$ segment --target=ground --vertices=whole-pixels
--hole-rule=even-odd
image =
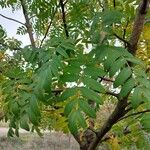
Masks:
[[[71,135],[64,135],[63,133],[55,132],[46,132],[42,138],[40,137],[35,133],[28,133],[23,130],[20,130],[20,138],[10,138],[10,139],[6,137],[8,129],[9,128],[4,127],[0,127],[0,150],[79,150],[79,148],[78,144]]]

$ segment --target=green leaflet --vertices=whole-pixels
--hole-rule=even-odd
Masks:
[[[15,134],[18,138],[19,136],[19,129],[17,127],[15,130]]]
[[[141,62],[140,59],[133,57],[128,57],[130,58],[126,58],[126,60],[134,64],[138,64],[143,66],[142,60]]]
[[[102,77],[103,76],[106,74],[104,70],[98,67],[94,66],[88,66],[88,64],[84,70],[84,72],[85,74],[94,78],[96,78],[100,76]]]
[[[30,129],[27,118],[26,117],[22,117],[20,121],[20,126],[21,128],[27,130],[25,131],[30,131]]]
[[[142,94],[143,97],[143,101],[146,102],[150,102],[150,89],[148,88],[144,88],[142,89],[143,95]]]
[[[36,126],[39,124],[39,120],[38,117],[30,107],[27,111],[29,118],[32,124]]]
[[[80,66],[77,65],[76,67],[76,64],[71,64],[67,66],[64,70],[64,72],[66,72],[72,74],[77,74],[78,75],[79,74],[81,70]]]
[[[38,75],[39,88],[40,86],[43,90],[43,86],[47,86],[45,85],[49,83],[47,82],[51,82],[53,76],[59,78],[59,68],[62,68],[63,66],[61,62],[61,58],[59,56],[53,55],[51,61],[48,61],[44,64],[43,64],[39,70],[39,73],[37,73],[35,78],[37,78]]]
[[[85,114],[86,112],[86,115],[90,116],[88,117],[96,118],[96,113],[94,109],[90,107],[90,106],[86,100],[79,99],[78,101],[79,107]]]
[[[101,104],[101,99],[99,95],[97,94],[99,93],[94,92],[94,91],[89,89],[85,87],[82,87],[78,89],[82,90],[81,91],[82,95],[91,100],[94,101],[99,104],[100,102]]]
[[[146,79],[148,78],[146,77],[141,77],[137,78],[138,82],[145,87],[145,88],[150,89],[150,81]]]
[[[38,101],[35,95],[31,95],[30,100],[30,107],[35,114],[35,115],[40,116],[40,112],[38,106]]]
[[[101,13],[99,12],[97,12],[93,18],[91,26],[91,31],[90,29],[91,34],[95,31],[98,26],[99,21],[100,19]]]
[[[68,126],[72,134],[77,134],[78,130],[78,127],[86,128],[87,126],[86,122],[82,114],[79,110],[75,111],[74,111],[70,113],[68,120],[69,123]]]
[[[65,107],[64,112],[67,117],[75,107],[77,103],[77,101],[75,100],[68,102]]]
[[[112,77],[114,76],[116,72],[124,66],[126,62],[124,59],[120,58],[121,59],[117,59],[113,64],[113,67],[112,65],[109,72],[109,76]]]
[[[99,45],[101,46],[97,46],[93,51],[95,51],[96,55],[96,57],[95,55],[96,59],[100,62],[103,62],[105,58],[108,54],[109,48],[109,46],[105,45]]]
[[[115,47],[116,50],[120,53],[122,54],[120,55],[126,58],[132,58],[134,56],[130,53],[129,53],[127,49],[120,47]]]
[[[99,92],[104,93],[105,93],[105,90],[102,85],[95,80],[91,78],[87,77],[83,77],[83,83],[90,88]]]
[[[81,126],[82,128],[86,128],[87,126],[86,122],[81,112],[78,110],[79,111],[76,111],[77,115],[77,119],[80,127]]]
[[[12,69],[8,70],[5,74],[4,72],[4,75],[10,78],[19,79],[20,77],[20,79],[24,76],[23,71],[20,67],[13,68],[12,66]]]
[[[95,44],[99,43],[100,39],[100,35],[99,32],[95,32],[97,31],[91,33],[91,40],[93,44]]]
[[[68,118],[68,126],[72,134],[75,135],[78,133],[77,120],[77,113],[75,111],[71,113]]]
[[[70,88],[66,89],[62,94],[61,93],[60,100],[66,100],[72,96],[73,96],[77,94],[77,88]]]
[[[131,76],[132,72],[130,67],[125,67],[127,68],[122,69],[118,76],[116,78],[114,84],[113,84],[115,88],[121,85],[123,85],[124,82]]]
[[[16,102],[12,102],[10,108],[11,106],[12,113],[15,115],[19,115],[19,110],[20,112],[19,107],[19,106],[17,102],[15,101]]]
[[[45,103],[46,104],[50,102],[51,101],[49,101],[52,96],[52,95],[51,91],[46,93],[44,92],[46,91],[39,90],[37,91],[35,91],[35,96],[36,94],[37,99]]]
[[[68,82],[77,82],[78,78],[79,80],[79,75],[73,74],[65,74],[60,77],[60,81],[63,83]]]
[[[23,35],[27,33],[26,27],[25,26],[21,26],[17,28],[17,33],[15,34]]]
[[[14,117],[10,119],[10,122],[9,127],[14,128],[15,130],[16,126],[16,122],[15,121],[16,117]]]
[[[73,42],[73,40],[72,42],[69,38],[68,40],[66,40],[63,42],[62,42],[61,46],[67,50],[75,51],[73,50],[75,50],[75,46]]]
[[[68,54],[66,52],[62,47],[58,46],[56,49],[56,53],[57,52],[61,55],[66,58],[68,58]]]
[[[144,87],[139,86],[141,87],[136,87],[132,95],[131,99],[131,103],[133,108],[137,108],[139,105],[140,104],[143,102],[146,103],[150,101],[150,94],[149,89],[148,89]]]
[[[115,64],[113,64],[116,59],[121,56],[121,52],[120,54],[114,47],[109,47],[108,51],[107,54],[108,52],[107,58],[104,62],[104,67],[107,72],[110,68],[110,67],[114,65]]]
[[[137,77],[137,78],[139,81],[139,83],[141,79],[142,81],[142,77],[144,79],[147,79],[147,76],[144,70],[139,68],[138,69],[134,69],[134,73]],[[150,83],[149,81],[148,83]],[[145,82],[144,83],[145,85]]]
[[[135,88],[131,98],[131,103],[133,108],[137,108],[142,101],[142,90],[141,92],[142,89],[138,87],[136,88]]]
[[[5,32],[2,27],[1,25],[0,27],[0,40],[5,36]]]
[[[26,61],[31,63],[34,64],[35,63],[37,58],[35,57],[37,57],[37,53],[36,52],[32,50],[27,47],[23,49],[23,56]]]
[[[120,23],[121,21],[121,19],[123,16],[122,12],[121,12],[117,10],[108,10],[104,12],[102,16],[103,23],[106,25],[111,25],[113,23]]]
[[[40,130],[39,127],[35,126],[34,127],[34,128],[36,131],[38,135],[42,137],[43,135]]]
[[[31,95],[30,94],[26,92],[22,92],[21,100],[17,102],[19,103],[18,104],[22,107],[27,103],[29,98],[30,98]]]
[[[9,137],[13,137],[14,133],[13,129],[11,128],[10,127],[7,133],[8,138]]]
[[[43,89],[47,90],[50,89],[51,85],[52,76],[51,69],[49,65],[47,65],[42,68],[44,69],[40,71],[40,73],[35,76],[35,79],[37,83],[36,84],[36,88],[38,89],[42,89],[43,91]]]
[[[135,82],[133,78],[129,78],[131,79],[127,79],[129,80],[123,85],[119,95],[122,97],[123,97],[127,96],[134,87],[135,86]]]
[[[146,113],[144,114],[143,115],[143,116],[141,120],[141,123],[144,129],[145,131],[146,129],[149,133],[150,129],[150,113]]]
[[[52,37],[49,41],[49,45],[52,47],[56,47],[61,44],[61,43],[63,39],[60,37]]]
[[[52,59],[54,63],[57,67],[58,68],[63,68],[63,63],[61,61],[61,56],[53,55]]]
[[[51,64],[51,71],[55,77],[59,77],[58,68],[57,69],[57,64],[53,61]]]

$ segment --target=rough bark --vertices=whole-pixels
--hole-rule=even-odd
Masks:
[[[24,0],[20,0],[22,8],[26,23],[25,22],[26,29],[27,27],[27,32],[28,32],[31,44],[32,48],[33,48],[37,47],[35,45],[35,40],[34,39],[32,26],[29,18],[27,10],[26,5]]]
[[[138,42],[143,29],[143,27],[145,23],[145,16],[148,10],[150,1],[148,0],[142,0],[137,10],[137,12],[134,23],[132,32],[129,42],[129,44],[128,48],[129,52],[133,54],[134,55],[135,55],[137,48]]]

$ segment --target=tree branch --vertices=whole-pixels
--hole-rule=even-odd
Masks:
[[[113,96],[117,98],[118,98],[118,94],[108,91],[105,93],[105,94]]]
[[[105,142],[111,139],[111,138],[116,136],[115,133],[111,133],[110,135],[106,135],[101,141],[101,142]],[[128,125],[127,127],[125,127],[123,131],[123,135],[127,135],[131,133],[132,132],[128,129]]]
[[[150,1],[148,0],[142,0],[137,10],[137,15],[136,15],[134,23],[132,32],[129,42],[130,43],[128,47],[129,52],[134,55],[135,55],[137,48],[137,46],[141,33],[142,32],[145,21],[145,16],[147,12],[149,5]]]
[[[123,39],[125,39],[126,33],[127,28],[129,23],[129,21],[128,19],[125,27],[123,31],[123,37],[122,35]],[[125,44],[125,46],[126,46],[126,45]]]
[[[119,119],[118,121],[120,121],[129,117],[135,116],[141,114],[145,113],[149,113],[150,111],[150,110],[146,110],[142,111],[135,113],[130,114]]]
[[[114,9],[116,6],[116,2],[117,1],[113,0],[113,5]]]
[[[25,26],[25,24],[15,19],[5,16],[1,14],[0,15],[0,16],[6,19],[13,21],[22,25]]]
[[[30,22],[30,18],[29,18],[27,10],[26,5],[24,0],[20,0],[23,12],[26,22],[25,25],[27,29],[27,31],[29,35],[30,40],[32,48],[33,48],[37,47],[35,46],[35,42],[34,37],[32,31],[33,31],[32,26]]]
[[[41,48],[43,43],[46,38],[52,24],[56,13],[57,12],[57,8],[58,8],[60,4],[59,3],[56,7],[56,8],[53,14],[50,22],[47,28],[44,36],[42,40],[41,41],[40,48]]]
[[[121,41],[125,44],[123,45],[129,45],[129,42],[127,41],[123,38],[119,36],[115,33],[114,32],[114,36],[115,36]]]
[[[66,20],[65,8],[64,7],[66,3],[63,3],[64,0],[60,0],[60,4],[62,11],[62,16],[63,22],[65,33],[67,38],[69,38],[69,34],[67,25]]]
[[[114,82],[114,80],[108,78],[102,77],[98,77],[102,80],[100,81],[104,80],[102,81]]]
[[[90,144],[89,149],[87,150],[92,150],[96,148],[99,142],[101,142],[101,141],[104,136],[112,127],[121,117],[125,115],[125,109],[127,105],[127,97],[123,98],[122,100],[118,101],[118,102],[115,109],[108,119],[104,124],[101,129],[98,130],[96,134],[97,136],[93,142],[94,143]]]
[[[145,25],[147,23],[150,23],[150,19],[146,19],[145,21]]]

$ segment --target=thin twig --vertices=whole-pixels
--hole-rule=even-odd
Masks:
[[[117,37],[117,38],[123,42],[124,42],[125,45],[129,45],[129,42],[127,41],[123,38],[119,36],[115,33],[113,35]]]
[[[31,16],[30,16],[29,20],[30,20],[35,17],[37,16],[35,15]]]
[[[57,7],[58,8],[60,4],[59,3],[56,7],[55,11],[54,12],[50,22],[48,26],[44,36],[42,40],[41,41],[40,48],[41,48],[43,43],[47,36],[49,31],[54,19],[55,15],[57,11]]]
[[[117,1],[113,0],[113,5],[115,9],[116,6],[116,2]]]
[[[118,121],[120,121],[129,117],[134,116],[145,113],[149,113],[150,111],[150,110],[145,110],[143,111],[142,111],[135,113],[130,114],[119,119]]]
[[[0,15],[1,16],[6,19],[13,21],[22,25],[25,26],[25,24],[15,19],[5,16],[1,14]]]
[[[53,93],[57,94],[56,95],[61,93],[63,90],[64,89],[53,89],[52,92]],[[111,95],[118,98],[118,94],[114,93],[110,91],[108,91],[104,94]]]
[[[123,31],[123,37],[122,35],[123,39],[125,39],[126,33],[127,28],[129,23],[129,21],[128,19],[125,27]],[[125,42],[125,48],[127,46]]]
[[[65,7],[65,3],[63,3],[63,0],[60,0],[60,4],[62,11],[62,16],[63,22],[65,33],[67,38],[69,38],[69,34],[67,25],[66,20],[65,8],[63,7]]]
[[[108,91],[105,93],[105,94],[113,96],[117,98],[118,98],[118,94]]]
[[[102,80],[100,81],[104,80],[102,81],[114,82],[114,80],[108,78],[102,77],[98,77]]]

